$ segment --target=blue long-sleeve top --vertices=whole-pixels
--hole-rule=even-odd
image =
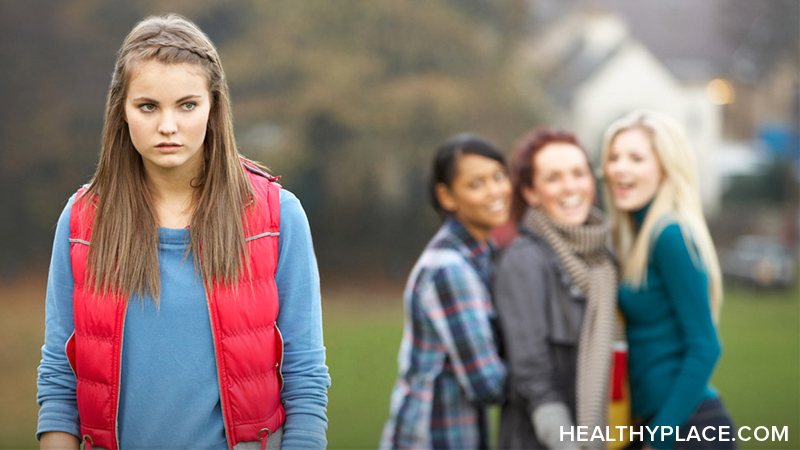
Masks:
[[[698,257],[693,258],[681,232],[679,224],[673,221],[651,238],[652,247],[647,269],[646,282],[637,291],[625,282],[619,289],[619,303],[626,321],[626,331],[629,347],[629,375],[633,416],[643,420],[650,420],[648,426],[670,426],[674,430],[688,419],[703,400],[716,397],[716,391],[710,386],[709,381],[721,353],[721,348],[709,303],[708,277]],[[674,443],[674,433],[662,442],[660,430],[655,440],[649,443],[655,448],[671,448]],[[640,228],[648,209],[649,205],[633,214]],[[646,431],[644,438],[650,441]]]
[[[159,228],[159,258],[161,281],[160,307],[156,308],[150,296],[130,299],[124,326],[118,428],[121,448],[162,448],[221,449],[227,446],[221,407],[212,333],[203,283],[196,273],[192,255],[187,256],[189,229]],[[282,449],[326,448],[327,390],[330,384],[323,342],[319,277],[307,219],[298,199],[283,188],[280,193],[280,230],[278,263],[275,276],[280,304],[277,323],[284,340],[282,401],[286,412]],[[56,229],[46,295],[46,332],[37,384],[40,408],[37,435],[50,431],[60,431],[80,436],[76,396],[76,381],[65,354],[65,344],[74,329],[72,309],[73,277],[70,259],[70,213],[74,199],[73,195],[62,213]]]

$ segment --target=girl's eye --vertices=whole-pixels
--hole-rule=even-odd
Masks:
[[[475,189],[482,187],[483,183],[481,180],[474,180],[476,181],[472,181],[469,185],[470,188]]]
[[[617,160],[618,158],[616,154],[610,154],[608,158],[609,163],[610,162],[613,162]]]
[[[140,109],[145,112],[151,112],[155,110],[155,105],[151,103],[146,103],[139,106]]]
[[[189,111],[193,110],[196,106],[196,103],[194,102],[187,102],[181,105],[181,107],[185,110]]]
[[[495,173],[494,178],[495,181],[502,181],[506,179],[507,178],[507,174],[505,172],[499,171]]]

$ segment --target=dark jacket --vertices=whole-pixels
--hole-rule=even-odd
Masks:
[[[497,310],[505,360],[509,371],[507,386],[508,400],[503,406],[500,425],[498,448],[503,449],[535,449],[544,447],[536,438],[531,419],[532,414],[537,407],[546,403],[559,402],[566,404],[575,422],[575,388],[578,341],[585,309],[585,296],[573,282],[551,246],[531,231],[521,226],[519,237],[504,251],[497,267],[493,287],[493,297]]]

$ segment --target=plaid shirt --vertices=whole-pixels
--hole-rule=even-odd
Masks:
[[[492,267],[492,250],[488,244],[477,242],[457,220],[450,218],[445,222],[424,251],[411,273],[404,293],[405,327],[398,358],[399,374],[391,398],[391,415],[384,428],[380,447],[384,449],[397,448],[444,448],[465,449],[488,448],[488,427],[485,404],[502,401],[506,370],[499,357],[491,323],[495,315],[490,296],[489,285]]]

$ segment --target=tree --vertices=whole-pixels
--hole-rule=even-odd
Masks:
[[[451,2],[341,0],[336,2],[264,2],[255,0],[215,1],[207,2],[170,2],[169,7],[197,22],[218,46],[233,97],[236,130],[243,153],[267,163],[302,200],[309,215],[322,268],[357,269],[358,263],[378,271],[399,264],[405,272],[437,221],[426,205],[424,182],[431,153],[448,135],[467,130],[512,140],[532,124],[534,112],[526,99],[519,98],[507,82],[511,43],[521,31],[525,2],[519,0]],[[20,237],[0,258],[7,267],[23,259],[44,260],[58,211],[67,196],[90,177],[98,153],[105,96],[116,50],[127,32],[142,16],[166,12],[160,2],[93,2],[86,0],[70,0],[53,5],[45,2],[3,2],[0,49],[15,69],[3,69],[1,81],[16,108],[0,111],[3,209],[12,212],[14,221],[3,221],[3,234]]]

